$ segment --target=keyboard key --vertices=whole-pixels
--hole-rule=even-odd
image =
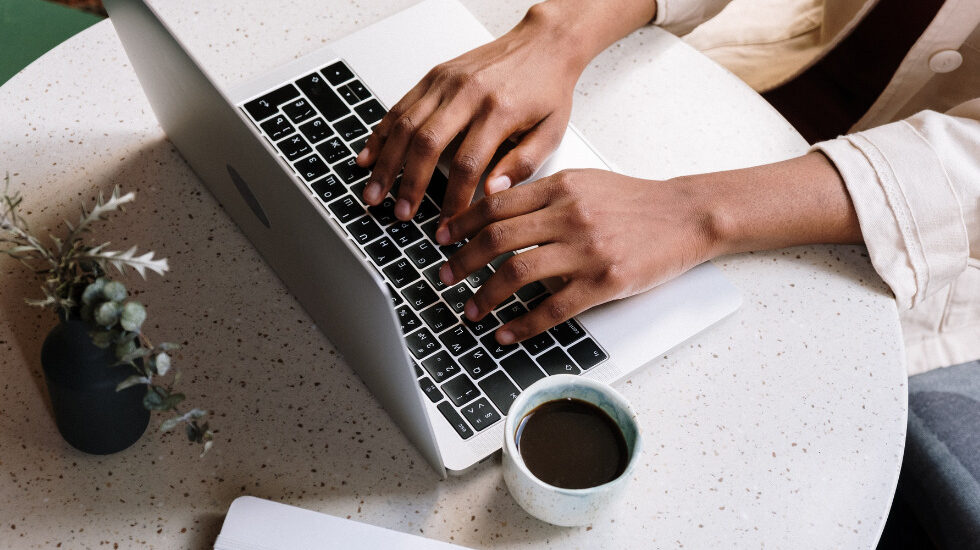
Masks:
[[[383,234],[382,230],[370,216],[365,216],[347,225],[347,232],[356,240],[358,244],[363,245],[379,237]]]
[[[308,140],[312,143],[320,142],[334,133],[322,118],[317,118],[302,125],[299,129]]]
[[[503,263],[515,254],[512,251],[499,256],[491,261],[490,265],[495,269],[493,270],[498,270]]]
[[[469,320],[464,317],[463,320],[464,324],[469,328],[471,332],[478,336],[481,336],[501,325],[493,314],[489,313],[483,318],[475,322]]]
[[[528,312],[527,309],[519,302],[516,301],[511,304],[500,307],[496,310],[498,318],[500,319],[502,323],[506,323]]]
[[[430,198],[424,196],[417,212],[413,219],[418,225],[429,219],[438,216],[440,211],[439,208]]]
[[[547,331],[522,341],[520,345],[532,355],[536,355],[555,345],[555,340]]]
[[[496,340],[493,333],[490,333],[483,336],[480,340],[483,345],[494,357],[500,359],[512,351],[518,348],[518,344],[512,344],[504,346],[500,345]]]
[[[386,283],[389,294],[390,299],[392,300],[393,306],[397,308],[397,307],[403,303],[403,299],[400,295],[391,285]]]
[[[395,199],[387,195],[379,205],[369,207],[368,209],[376,221],[382,226],[386,226],[398,221],[394,214]]]
[[[409,333],[422,326],[418,316],[407,306],[397,308],[396,312],[403,334]]]
[[[499,410],[505,414],[508,413],[510,406],[517,397],[520,391],[507,377],[503,372],[498,370],[478,383],[479,387],[490,399]]]
[[[351,151],[340,139],[336,137],[317,146],[316,148],[319,154],[323,156],[329,164],[333,164],[351,155]]]
[[[318,73],[313,73],[296,81],[297,86],[303,91],[313,104],[328,121],[334,121],[350,113],[350,109],[337,95]]]
[[[349,189],[356,199],[367,207],[367,203],[363,200],[363,194],[368,182],[368,179],[364,179],[350,185]]]
[[[366,124],[370,125],[382,119],[386,111],[377,100],[372,99],[365,103],[356,107],[355,110],[357,113]]]
[[[460,324],[440,335],[439,338],[452,355],[458,356],[476,346],[477,342],[465,327]]]
[[[406,336],[405,338],[408,349],[417,359],[421,359],[438,349],[439,345],[434,336],[424,327],[417,331]],[[441,379],[433,375],[433,376],[438,381]],[[431,369],[429,374],[432,375]]]
[[[444,350],[437,353],[421,362],[423,366],[430,376],[438,383],[445,381],[461,372],[460,368],[452,358]]]
[[[421,316],[427,326],[433,330],[437,334],[455,325],[459,321],[449,307],[441,302],[437,302],[429,308],[421,312]]]
[[[417,310],[425,308],[437,301],[438,297],[425,280],[418,280],[402,289],[402,294],[410,305]]]
[[[245,109],[255,121],[261,121],[278,112],[278,106],[283,103],[299,95],[299,91],[291,84],[286,85],[261,97],[244,104]]]
[[[424,377],[419,380],[419,385],[431,402],[436,403],[442,399],[442,394],[432,380],[427,377]]]
[[[418,278],[419,274],[410,261],[406,259],[400,259],[389,265],[382,270],[384,274],[396,287],[400,288],[408,284]]]
[[[461,412],[466,419],[478,432],[496,423],[501,417],[491,406],[485,397],[478,400],[462,408]]]
[[[327,203],[343,195],[346,191],[342,183],[333,174],[329,174],[324,178],[319,180],[312,184],[313,191],[322,202]]]
[[[441,386],[443,391],[456,406],[461,406],[475,399],[480,394],[475,385],[464,375],[460,374],[446,382]]]
[[[484,267],[466,277],[466,281],[475,289],[480,287],[491,276],[491,272],[488,267]]]
[[[422,369],[416,364],[414,367],[416,377],[422,377],[424,373]]]
[[[436,169],[431,178],[426,190],[426,194],[438,205],[443,205],[446,190],[448,186],[448,181],[445,175],[440,170]]]
[[[544,377],[544,373],[524,351],[519,351],[505,358],[500,361],[501,366],[522,389],[525,389],[538,380]]]
[[[348,160],[341,162],[333,166],[334,171],[338,174],[345,183],[349,185],[359,180],[368,176],[370,172],[368,168],[363,168],[357,165],[353,157]]]
[[[322,73],[333,86],[337,86],[355,77],[352,72],[343,61],[339,61],[322,70]]]
[[[461,438],[467,439],[473,435],[473,432],[462,418],[448,401],[444,401],[436,406]]]
[[[347,85],[343,85],[345,86],[340,86],[337,90],[337,92],[344,101],[349,105],[353,105],[359,102],[360,100],[354,90]]]
[[[465,354],[459,358],[459,362],[462,366],[470,375],[474,379],[479,379],[496,369],[496,365],[493,360],[487,352],[478,346],[477,348]]]
[[[352,141],[367,134],[368,130],[356,117],[351,116],[334,123],[334,127],[338,134],[346,141]]]
[[[301,135],[295,135],[282,140],[276,144],[278,148],[289,161],[295,161],[312,152],[312,148],[307,143]]]
[[[442,261],[442,257],[432,244],[424,240],[405,249],[405,253],[412,261],[415,265],[417,269],[423,270],[429,266]],[[397,226],[392,226],[387,229],[391,235],[391,229]],[[395,241],[398,242],[397,236]]]
[[[458,283],[458,284],[450,288],[443,292],[443,296],[453,310],[458,314],[462,313],[466,302],[474,293],[467,287],[465,283]]]
[[[262,129],[273,141],[277,141],[290,134],[296,129],[289,123],[285,116],[280,115],[272,118],[261,124]]]
[[[439,219],[434,219],[421,225],[422,232],[433,242],[437,242],[436,238],[436,234],[439,224]]]
[[[355,155],[360,153],[362,151],[368,140],[369,136],[367,135],[363,137],[350,143],[350,148],[354,151]]]
[[[365,251],[377,266],[383,266],[400,257],[401,253],[390,239],[386,238],[382,238],[366,246]]]
[[[352,196],[345,196],[327,205],[330,210],[343,225],[364,214],[364,209]]]
[[[527,307],[529,311],[535,309],[551,295],[548,293],[546,293],[532,300],[527,303]]]
[[[441,280],[439,276],[440,265],[435,265],[423,271],[423,274],[437,292],[440,292],[446,288],[446,285]]]
[[[548,375],[567,374],[580,374],[580,370],[569,356],[561,348],[553,348],[536,359],[538,363]]]
[[[568,346],[583,336],[585,332],[575,319],[570,319],[550,329],[549,332],[564,346]]]
[[[282,108],[283,112],[288,116],[293,123],[298,124],[315,116],[316,113],[312,106],[303,98],[295,99],[283,105]]]
[[[596,366],[607,358],[606,354],[590,337],[570,347],[569,351],[572,357],[584,371]]]
[[[443,255],[448,259],[452,257],[452,255],[464,246],[466,242],[458,242],[447,245],[440,245],[439,248]]]
[[[421,231],[412,222],[403,222],[399,221],[387,227],[386,231],[400,247],[404,248],[417,241],[422,237]],[[441,260],[441,256],[437,259]]]
[[[516,293],[519,298],[525,302],[532,300],[546,291],[545,287],[539,282],[533,282],[520,288]]]
[[[294,165],[304,179],[308,183],[321,177],[329,172],[329,168],[318,155],[314,154],[295,163]]]

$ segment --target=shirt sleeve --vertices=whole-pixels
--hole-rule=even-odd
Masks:
[[[944,288],[962,273],[970,260],[980,258],[980,97],[966,102],[943,114],[926,110],[900,121],[816,144],[813,148],[826,154],[839,170],[853,202],[872,264],[892,290],[901,308],[911,308],[932,294]]]
[[[718,14],[731,0],[656,0],[657,10],[653,23],[676,35],[681,36],[688,33],[697,26]]]

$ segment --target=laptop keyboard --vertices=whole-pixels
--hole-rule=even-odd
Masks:
[[[465,303],[502,263],[514,253],[505,254],[450,288],[438,278],[438,268],[460,245],[439,246],[434,239],[447,180],[437,169],[416,216],[406,223],[394,216],[395,197],[390,193],[379,206],[367,206],[361,197],[370,171],[355,164],[354,157],[363,148],[371,129],[387,111],[344,62],[339,61],[244,104],[243,109],[287,163],[387,282],[408,351],[414,359],[419,388],[464,440],[500,421],[520,391],[547,375],[580,374],[607,360],[607,354],[574,318],[519,344],[503,346],[495,341],[493,330],[535,307],[549,295],[541,283],[528,284],[477,323],[467,320],[462,313]]]

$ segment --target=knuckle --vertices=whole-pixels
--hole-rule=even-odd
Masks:
[[[478,173],[479,169],[479,162],[473,155],[461,152],[454,157],[451,168],[452,172],[466,178],[472,177]]]
[[[593,218],[593,213],[591,207],[584,200],[573,200],[568,208],[568,217],[573,223],[580,227],[587,227],[591,225]],[[591,244],[599,245],[599,242],[595,239],[591,239]]]
[[[570,306],[565,300],[555,299],[554,298],[548,302],[550,303],[543,304],[544,309],[543,314],[548,321],[553,325],[565,320],[569,317]]]
[[[414,135],[412,143],[413,149],[417,152],[426,155],[434,153],[439,149],[441,141],[437,131],[432,128],[427,127],[423,127]]]
[[[502,266],[503,275],[509,282],[522,285],[528,281],[531,271],[531,266],[526,258],[522,258],[518,255],[511,258]]]
[[[536,161],[526,154],[518,154],[514,161],[514,169],[515,175],[518,181],[527,179],[532,176],[538,167]]]
[[[507,236],[507,231],[503,225],[498,223],[495,223],[488,226],[484,229],[484,235],[483,239],[486,246],[491,252],[495,252],[500,251],[505,243]]]
[[[416,124],[409,115],[403,115],[396,119],[394,125],[393,132],[400,135],[407,136],[413,134],[416,128]]]
[[[502,210],[503,205],[500,195],[494,194],[483,198],[480,203],[479,210],[484,219],[496,219]]]
[[[491,111],[498,114],[501,113],[510,113],[513,109],[513,101],[508,95],[501,93],[489,93],[485,99],[485,106]]]

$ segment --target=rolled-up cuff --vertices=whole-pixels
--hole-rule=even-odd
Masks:
[[[716,15],[728,4],[730,0],[655,0],[657,5],[657,11],[652,23],[661,27],[678,36],[683,36],[705,21]]]

